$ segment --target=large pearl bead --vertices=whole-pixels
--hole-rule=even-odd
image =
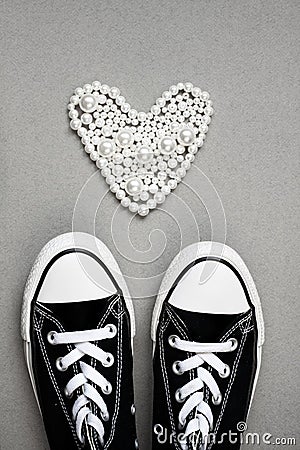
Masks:
[[[116,137],[116,144],[123,148],[124,147],[131,145],[133,142],[133,135],[130,130],[125,130],[125,129],[119,131]]]
[[[139,162],[143,164],[146,164],[153,160],[153,150],[150,148],[146,146],[142,146],[137,150],[136,155],[136,157]]]
[[[109,157],[114,153],[116,149],[113,140],[109,139],[104,139],[102,140],[101,140],[97,147],[98,151],[99,154],[104,157]]]
[[[176,148],[176,140],[168,136],[166,136],[162,138],[161,139],[159,143],[159,147],[161,151],[161,153],[165,154],[169,154],[173,152]]]
[[[86,94],[80,99],[79,103],[80,107],[84,112],[89,113],[93,112],[96,110],[97,106],[97,102],[96,97],[92,94]]]
[[[193,144],[195,140],[195,134],[193,130],[189,128],[182,128],[178,133],[178,134],[177,138],[181,145],[185,146],[189,146]]]
[[[126,182],[125,189],[128,194],[133,196],[140,193],[142,189],[143,185],[143,184],[140,178],[136,177],[131,177],[133,178],[129,178]]]

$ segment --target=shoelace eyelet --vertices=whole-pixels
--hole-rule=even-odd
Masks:
[[[172,368],[173,372],[177,375],[182,375],[184,372],[180,369],[180,365],[181,361],[175,361],[172,366]]]
[[[55,335],[58,334],[54,331],[50,331],[47,335],[47,339],[50,344],[52,345],[56,345],[55,339]]]
[[[222,401],[222,394],[219,394],[216,398],[212,397],[212,403],[215,405],[220,405],[220,404]]]
[[[113,324],[108,324],[104,327],[108,329],[111,335],[111,337],[112,337],[116,336],[117,332],[117,329],[115,325]]]
[[[114,362],[114,358],[112,354],[111,353],[107,353],[106,358],[106,360],[101,364],[105,367],[110,367],[112,366]]]
[[[182,398],[182,395],[180,389],[177,389],[176,393],[175,391],[175,397],[176,401],[180,403],[184,402],[184,398]]]
[[[170,346],[173,347],[175,346],[175,343],[178,338],[179,340],[178,336],[174,335],[170,335],[172,336],[169,336],[168,341]]]
[[[219,376],[222,378],[227,378],[230,374],[230,367],[227,365],[225,365],[225,369],[223,373],[221,372],[219,372]]]
[[[112,386],[109,382],[102,391],[104,394],[109,395],[112,391]]]
[[[231,351],[233,351],[237,348],[238,344],[238,342],[236,338],[230,338],[228,341],[232,343],[232,346]]]
[[[59,371],[66,371],[67,369],[67,367],[63,366],[62,362],[62,358],[60,357],[58,358],[57,358],[56,362],[56,366]]]

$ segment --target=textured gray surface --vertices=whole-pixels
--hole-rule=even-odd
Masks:
[[[206,143],[194,163],[208,176],[221,197],[227,220],[227,243],[237,249],[248,265],[255,279],[262,299],[266,328],[266,340],[261,374],[249,421],[250,430],[271,433],[275,436],[295,436],[299,427],[298,369],[297,364],[299,318],[297,256],[299,208],[299,191],[296,176],[299,165],[299,108],[296,100],[299,83],[299,3],[293,0],[261,1],[130,1],[50,2],[2,0],[0,7],[1,69],[1,201],[0,408],[0,450],[47,450],[45,435],[26,372],[19,333],[19,318],[23,286],[35,256],[49,239],[71,229],[74,204],[81,188],[96,169],[83,152],[77,136],[69,129],[65,105],[73,89],[95,79],[120,87],[129,102],[137,108],[147,110],[164,89],[174,82],[189,80],[211,93],[216,110]],[[186,202],[183,206],[175,195],[164,204],[164,212],[156,211],[144,220],[134,220],[129,229],[133,247],[128,246],[126,225],[130,217],[127,211],[117,212],[122,225],[111,228],[111,218],[118,204],[111,196],[105,198],[95,219],[96,233],[111,249],[129,279],[129,286],[134,296],[138,330],[136,341],[136,391],[141,449],[149,449],[151,413],[151,361],[150,320],[154,298],[141,298],[146,285],[151,293],[158,289],[157,274],[164,270],[181,246],[198,240],[197,228],[202,239],[211,239],[211,228],[207,213],[197,197],[183,184],[175,193]],[[194,168],[185,180],[200,195],[207,195],[205,202],[212,217],[215,211],[215,202],[203,177]],[[165,231],[167,242],[162,255],[146,265],[135,263],[158,255],[163,235],[152,233],[153,249],[149,250],[148,234],[157,227]],[[90,201],[85,201],[76,214],[77,228],[89,228]],[[96,203],[104,192],[104,181],[100,178],[88,196]],[[217,213],[213,220],[214,238],[221,238],[223,226]],[[195,222],[187,211],[187,203],[193,213]],[[132,276],[149,278],[144,283]]]

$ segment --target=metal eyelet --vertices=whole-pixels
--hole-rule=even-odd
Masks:
[[[101,413],[101,418],[102,416],[103,421],[107,422],[109,419],[109,414],[107,411],[105,414]]]
[[[135,439],[135,449],[138,450],[139,448],[139,444],[137,439]]]
[[[102,391],[104,394],[109,395],[112,391],[112,386],[109,382]]]
[[[230,351],[234,351],[238,346],[238,342],[236,338],[231,338],[227,341],[232,343],[232,347]]]
[[[179,339],[178,336],[174,335],[170,335],[172,336],[169,336],[168,341],[170,346],[173,347],[174,347],[177,339]]]
[[[132,404],[131,409],[131,414],[134,415],[135,415],[136,411],[136,409],[135,404]]]
[[[180,389],[176,389],[178,390],[175,393],[175,397],[176,401],[180,403],[184,402],[184,398],[182,396]]]
[[[230,367],[227,365],[225,365],[225,369],[224,372],[219,372],[219,376],[222,378],[227,378],[230,374]]]
[[[161,424],[155,424],[153,429],[154,433],[158,435],[162,433],[163,432],[163,428]]]
[[[55,339],[55,335],[58,334],[54,331],[50,331],[47,335],[47,339],[50,344],[52,345],[56,345]]]
[[[172,366],[172,368],[173,372],[177,375],[182,375],[184,372],[180,369],[180,365],[181,361],[175,361]]]
[[[101,364],[105,367],[110,367],[112,366],[114,362],[114,358],[112,354],[111,353],[107,353],[106,356],[106,360]]]
[[[220,404],[222,401],[222,394],[219,394],[216,398],[212,397],[212,403],[215,405],[220,405]]]
[[[73,397],[73,393],[69,393],[66,387],[64,390],[65,397],[66,396],[68,398],[72,398]]]
[[[107,328],[111,335],[111,337],[112,337],[116,336],[117,332],[117,329],[115,325],[113,324],[108,324],[104,327]]]
[[[64,358],[60,357],[58,358],[57,358],[56,362],[56,366],[59,371],[66,371],[68,367],[64,366],[63,367],[62,360]]]

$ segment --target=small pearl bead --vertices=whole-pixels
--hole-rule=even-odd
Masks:
[[[96,97],[92,94],[86,94],[80,99],[79,103],[80,107],[84,112],[89,113],[93,112],[96,110],[97,106],[97,102]]]
[[[82,113],[81,120],[84,125],[89,125],[93,120],[92,115],[88,113],[84,113],[83,115]]]
[[[100,158],[96,163],[97,167],[101,169],[103,169],[107,164],[107,160],[103,158]]]
[[[109,139],[103,139],[98,145],[98,151],[101,156],[105,157],[109,157],[114,153],[116,149],[113,140]]]
[[[140,195],[140,199],[143,201],[147,201],[149,198],[149,193],[145,191],[142,191]]]
[[[161,192],[165,195],[169,195],[171,191],[170,187],[167,185],[165,185],[161,188]]]
[[[125,129],[119,131],[116,137],[116,144],[123,148],[124,147],[131,145],[133,142],[133,135],[130,130],[125,130]]]
[[[120,94],[120,90],[116,87],[111,87],[110,91],[109,92],[109,96],[114,99],[116,99]]]
[[[189,128],[184,128],[179,131],[177,138],[180,143],[181,144],[185,146],[190,146],[195,140],[195,134],[193,130]]]
[[[114,184],[110,186],[110,189],[112,193],[116,193],[119,189],[119,187],[118,183],[114,183]]]
[[[129,209],[132,213],[136,213],[138,210],[138,204],[134,202],[131,202],[130,206],[129,204]]]
[[[151,194],[155,194],[158,190],[158,186],[155,184],[151,184],[149,187],[149,191]]]
[[[149,209],[145,204],[144,206],[143,204],[139,206],[138,210],[138,214],[143,217],[146,217],[144,216],[148,215],[149,211]]]
[[[154,199],[150,199],[147,201],[147,205],[149,209],[154,209],[156,206],[156,201]]]
[[[129,207],[129,206],[131,202],[129,198],[128,197],[124,197],[121,201],[121,205],[124,207]]]
[[[126,195],[125,191],[121,190],[118,190],[116,193],[116,197],[118,200],[122,200],[125,196]]]
[[[80,119],[73,119],[72,121],[71,119],[70,126],[73,130],[77,130],[81,125],[81,123]]]
[[[165,200],[165,196],[162,192],[158,192],[154,195],[154,199],[157,203],[158,204],[162,204]]]
[[[147,116],[145,112],[139,112],[138,115],[139,122],[140,121],[142,122],[146,120]]]
[[[94,90],[99,91],[101,86],[101,83],[98,81],[94,81],[92,84],[92,86]]]
[[[86,145],[85,148],[86,153],[90,153],[94,151],[95,147],[94,145],[89,143],[89,144]]]
[[[76,119],[78,116],[78,111],[76,110],[73,110],[69,111],[69,117],[72,119]]]
[[[137,150],[136,155],[136,159],[142,164],[146,164],[153,160],[153,150],[150,148],[146,146],[142,146]]]

